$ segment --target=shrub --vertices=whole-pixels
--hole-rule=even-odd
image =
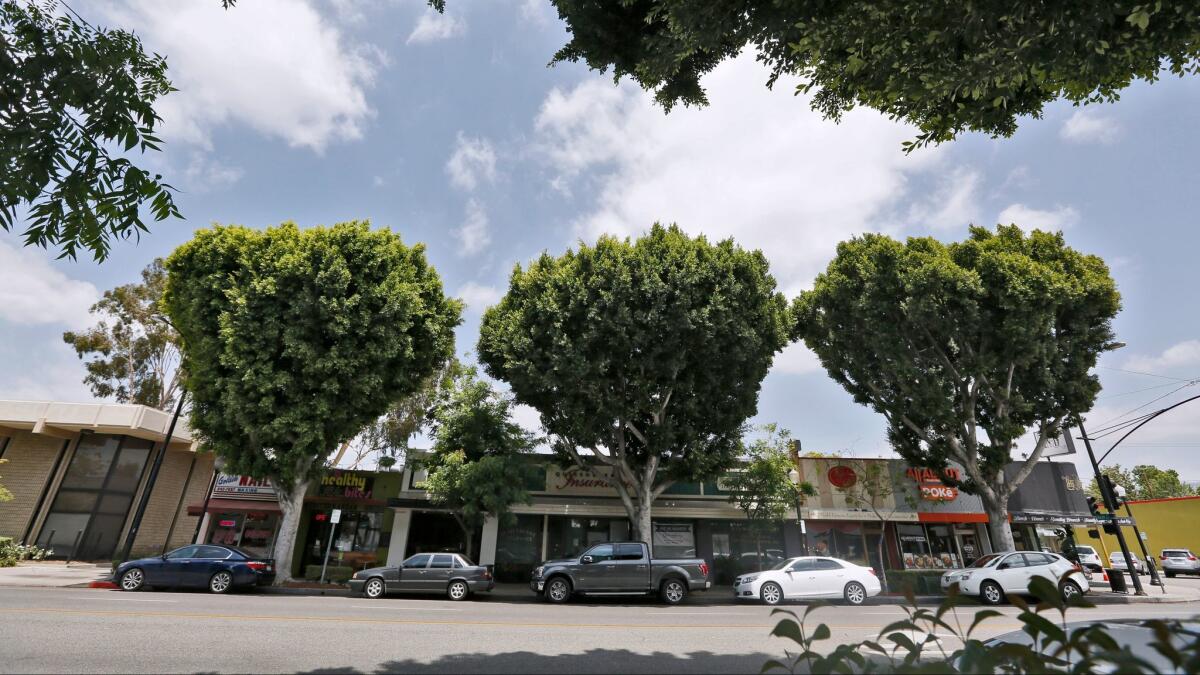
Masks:
[[[42,549],[34,545],[27,545],[14,543],[11,537],[0,537],[0,567],[12,567],[24,560],[42,560],[53,553],[48,549]]]
[[[940,585],[940,581],[945,571],[937,570],[887,570],[886,573],[889,590],[895,593],[919,595],[941,595],[945,593]]]
[[[1121,646],[1100,623],[1068,628],[1065,617],[1069,607],[1094,607],[1079,595],[1065,601],[1056,586],[1044,578],[1035,578],[1027,589],[1039,602],[1032,606],[1016,596],[1009,599],[1021,611],[1017,618],[1032,643],[1009,642],[992,646],[973,636],[981,625],[1002,613],[989,609],[972,612],[965,626],[955,609],[962,601],[956,589],[952,589],[937,610],[918,607],[911,592],[905,618],[885,626],[874,639],[836,645],[827,655],[817,651],[818,644],[832,636],[828,625],[805,626],[811,613],[828,603],[811,603],[801,616],[787,610],[775,609],[772,614],[784,615],[771,634],[795,642],[800,651],[787,651],[784,659],[768,661],[761,671],[784,670],[793,673],[1079,673],[1103,672],[1158,673],[1162,665],[1149,662]],[[1176,620],[1149,619],[1139,623],[1156,636],[1149,646],[1170,664],[1166,672],[1200,672],[1200,635],[1193,626]],[[956,637],[964,646],[947,654],[938,636]]]

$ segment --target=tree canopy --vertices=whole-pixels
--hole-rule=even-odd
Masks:
[[[572,36],[553,61],[582,61],[591,68],[631,77],[669,109],[673,104],[702,105],[708,102],[700,79],[722,62],[750,48],[764,65],[764,80],[771,85],[784,73],[801,77],[800,92],[814,91],[811,107],[834,121],[854,106],[866,106],[916,126],[920,132],[909,148],[949,140],[968,130],[999,136],[1012,136],[1020,116],[1040,117],[1045,105],[1059,99],[1082,103],[1117,100],[1121,91],[1137,80],[1153,82],[1165,71],[1182,76],[1200,71],[1200,14],[1191,0],[1093,2],[993,3],[946,0],[857,0],[833,3],[804,0],[552,0]]]
[[[973,226],[966,241],[947,245],[930,238],[909,238],[905,243],[873,233],[841,243],[827,270],[796,301],[797,333],[816,354],[829,374],[858,401],[885,415],[891,444],[909,463],[941,470],[952,460],[965,467],[964,490],[980,495],[990,516],[993,544],[999,551],[1013,548],[1007,521],[1007,498],[1032,470],[1049,439],[1058,435],[1066,418],[1089,410],[1101,385],[1089,371],[1112,340],[1111,320],[1120,308],[1119,293],[1102,259],[1067,248],[1062,235],[1036,231],[1026,235],[1017,226],[999,226],[994,232]],[[1014,443],[1030,429],[1039,437],[1018,471],[1007,479],[1003,468],[1013,460]]]
[[[1112,480],[1113,484],[1125,488],[1127,499],[1133,500],[1156,499],[1200,495],[1200,490],[1194,490],[1182,480],[1177,471],[1173,469],[1164,469],[1151,465],[1138,465],[1129,470],[1117,464],[1102,467],[1101,472]],[[1096,480],[1092,478],[1088,487],[1088,492],[1099,499],[1101,495]]]
[[[159,150],[156,127],[161,120],[154,105],[172,90],[164,57],[146,54],[137,36],[125,30],[92,27],[67,6],[53,2],[0,1],[0,128],[0,173],[0,228],[11,231],[21,220],[27,223],[22,234],[26,245],[59,248],[61,257],[75,258],[82,249],[99,261],[106,258],[112,242],[148,231],[141,214],[144,207],[156,220],[181,216],[174,203],[171,188],[162,178],[134,165],[127,156],[130,151]]]
[[[423,245],[407,246],[389,230],[371,230],[365,221],[301,230],[292,222],[261,230],[224,225],[198,231],[193,239],[179,247],[167,260],[168,278],[164,304],[181,337],[185,388],[192,394],[192,426],[209,449],[226,459],[230,471],[272,480],[285,513],[276,554],[281,574],[287,579],[293,538],[307,481],[322,472],[325,459],[339,445],[385,412],[391,403],[416,390],[427,377],[453,354],[454,328],[460,321],[461,303],[444,295],[440,278],[426,260]]]
[[[121,403],[133,403],[170,410],[179,394],[179,363],[178,336],[173,328],[165,319],[160,303],[166,280],[162,259],[156,259],[141,272],[142,283],[126,284],[107,291],[89,311],[101,319],[94,327],[82,332],[67,331],[63,335],[63,340],[74,348],[79,358],[85,360],[86,376],[83,381],[97,398],[112,398]]]
[[[483,315],[478,355],[488,374],[509,384],[517,401],[537,410],[559,456],[582,467],[596,466],[618,493],[634,524],[635,534],[649,541],[650,505],[673,481],[715,476],[734,464],[744,421],[756,412],[758,392],[774,356],[788,342],[789,311],[761,252],[742,250],[730,239],[712,245],[703,237],[690,238],[677,227],[656,225],[635,242],[603,235],[593,247],[585,244],[558,257],[544,254],[526,268],[515,267],[506,296]]]

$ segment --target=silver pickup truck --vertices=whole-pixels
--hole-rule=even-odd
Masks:
[[[594,545],[577,558],[545,561],[533,571],[530,589],[554,603],[567,602],[573,594],[602,595],[659,595],[663,602],[674,605],[682,602],[689,592],[706,590],[712,586],[708,579],[709,567],[703,559],[652,559],[644,542],[613,542]]]

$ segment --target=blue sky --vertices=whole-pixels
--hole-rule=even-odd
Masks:
[[[254,0],[226,13],[218,2],[111,1],[72,4],[97,23],[135,28],[151,48],[166,55],[178,91],[164,101],[166,152],[145,159],[182,190],[177,201],[188,220],[159,223],[138,241],[119,243],[107,263],[56,261],[50,252],[20,248],[17,235],[0,233],[0,398],[86,400],[81,363],[59,338],[64,329],[89,325],[88,307],[105,288],[135,280],[140,269],[212,222],[264,226],[291,219],[304,226],[362,218],[397,231],[409,242],[424,242],[449,291],[468,302],[458,351],[472,350],[481,310],[502,294],[511,265],[607,232],[634,236],[659,220],[764,250],[784,291],[791,295],[807,287],[832,256],[836,242],[863,231],[960,239],[970,222],[1062,229],[1071,245],[1109,260],[1125,301],[1115,327],[1128,348],[1104,357],[1099,371],[1106,389],[1088,419],[1096,427],[1166,394],[1143,411],[1200,392],[1185,381],[1200,376],[1200,316],[1195,286],[1199,231],[1200,80],[1167,79],[1130,88],[1115,106],[1050,106],[1042,120],[1026,120],[1011,140],[974,136],[905,157],[899,146],[915,132],[868,110],[853,111],[839,125],[819,119],[786,81],[767,91],[766,73],[748,54],[721,66],[706,80],[712,105],[664,114],[639,89],[576,65],[546,66],[567,35],[547,1],[453,0],[445,17],[434,14],[419,0]],[[829,381],[809,352],[796,345],[780,355],[763,388],[757,421],[781,423],[812,449],[870,455],[887,453],[881,420]],[[1177,467],[1185,478],[1200,480],[1200,408],[1198,402],[1144,428],[1112,461]]]

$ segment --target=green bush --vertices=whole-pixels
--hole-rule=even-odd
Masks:
[[[787,650],[783,659],[768,661],[760,671],[783,670],[793,673],[1081,673],[1104,672],[1139,673],[1175,672],[1200,673],[1200,634],[1191,623],[1174,620],[1147,619],[1138,623],[1156,636],[1148,646],[1169,663],[1168,667],[1145,660],[1114,639],[1103,622],[1069,628],[1066,615],[1069,608],[1093,608],[1080,594],[1065,601],[1055,584],[1039,576],[1030,583],[1027,591],[1039,601],[1032,606],[1019,597],[1010,596],[1010,602],[1021,611],[1016,617],[1031,644],[1014,641],[995,646],[973,636],[989,619],[1008,616],[992,609],[974,610],[962,618],[955,609],[963,600],[954,587],[936,610],[918,607],[912,594],[904,611],[908,617],[888,624],[876,637],[859,642],[843,642],[829,649],[818,644],[833,637],[827,624],[807,625],[810,614],[829,603],[811,603],[801,616],[789,610],[775,609],[772,615],[784,615],[770,635],[790,640],[800,648]],[[950,653],[942,648],[941,637],[954,637],[964,646]]]
[[[940,585],[940,580],[945,571],[933,570],[886,570],[889,591],[893,593],[920,595],[940,595],[945,594]]]
[[[333,583],[343,583],[349,580],[355,571],[354,568],[347,566],[337,566],[331,565],[326,568],[326,581]],[[307,565],[305,568],[304,577],[309,580],[316,581],[320,580],[322,565]]]
[[[0,537],[0,567],[12,567],[24,560],[41,560],[52,554],[52,550],[42,549],[33,545],[26,545],[14,543],[11,537]]]

